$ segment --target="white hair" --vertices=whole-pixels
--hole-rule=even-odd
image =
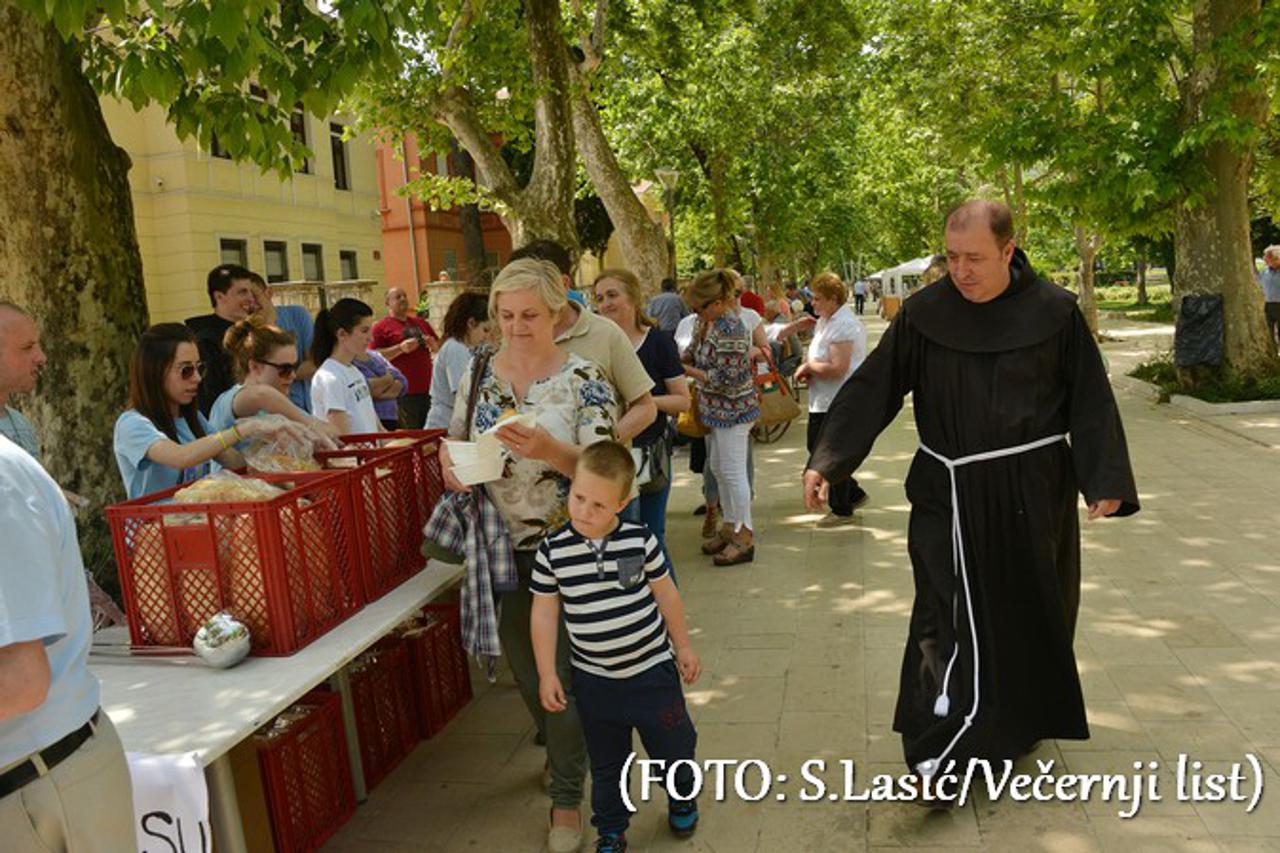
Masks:
[[[1280,258],[1280,244],[1274,244],[1265,248],[1264,253],[1264,258],[1268,257],[1275,258]]]

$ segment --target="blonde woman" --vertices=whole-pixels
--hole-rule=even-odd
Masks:
[[[807,353],[807,358],[796,370],[795,379],[807,381],[809,407],[807,448],[811,454],[818,444],[826,415],[838,391],[867,356],[867,341],[864,327],[848,304],[846,287],[836,273],[824,272],[815,277],[811,283],[813,306],[819,317]],[[831,513],[818,522],[821,527],[839,525],[852,519],[854,510],[867,502],[869,495],[851,477],[831,483],[829,501]]]
[[[655,421],[632,440],[632,446],[642,452],[656,480],[654,487],[641,486],[640,495],[624,513],[624,518],[642,523],[654,534],[666,554],[665,535],[665,520],[671,482],[671,452],[669,418],[689,409],[691,398],[679,353],[672,335],[659,329],[655,320],[642,311],[643,293],[639,279],[627,269],[606,269],[597,276],[592,287],[599,313],[617,324],[626,334],[653,383],[652,397],[659,411]],[[667,568],[674,574],[674,568],[667,553]]]
[[[754,560],[754,542],[751,509],[751,490],[748,474],[748,452],[751,428],[759,415],[751,357],[752,339],[737,311],[737,277],[729,270],[717,269],[700,273],[687,288],[686,301],[698,318],[692,342],[685,356],[685,373],[696,381],[700,419],[710,430],[707,439],[708,463],[716,478],[723,518],[720,530],[703,547],[703,552],[714,556],[714,564],[726,567]]]
[[[509,454],[501,478],[483,487],[506,523],[515,553],[520,588],[501,594],[499,636],[523,699],[540,732],[545,732],[551,781],[550,833],[547,847],[553,853],[568,853],[580,847],[583,830],[580,809],[587,764],[585,742],[574,702],[560,713],[546,714],[539,699],[539,677],[531,640],[532,597],[529,586],[537,549],[545,537],[566,524],[569,484],[581,447],[614,436],[619,410],[615,390],[597,365],[556,346],[554,329],[567,300],[557,266],[528,257],[509,263],[496,278],[490,291],[489,312],[502,338],[495,356],[482,361],[478,378],[468,369],[459,385],[449,431],[451,438],[474,439],[512,411],[537,417],[533,428],[515,424],[500,427],[497,435]],[[573,691],[568,638],[562,623],[557,648],[557,672],[570,697]],[[452,461],[442,447],[441,458],[446,486],[454,491],[468,491],[454,476]],[[473,381],[478,383],[474,408],[468,421],[468,407]]]

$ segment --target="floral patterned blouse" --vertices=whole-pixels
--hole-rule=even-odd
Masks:
[[[751,338],[742,320],[733,313],[727,312],[708,326],[699,326],[692,346],[694,366],[707,374],[706,382],[697,386],[699,418],[704,425],[714,428],[727,428],[756,421],[760,415],[749,353]]]
[[[466,424],[466,402],[470,394],[472,371],[468,370],[461,381],[448,435],[457,439],[473,438],[494,426],[507,409],[535,413],[538,424],[557,440],[582,446],[614,437],[619,411],[615,390],[597,365],[571,353],[558,373],[531,384],[523,401],[517,400],[510,384],[494,374],[490,359],[481,378],[472,424]],[[502,479],[486,484],[486,493],[498,508],[509,529],[515,550],[535,550],[546,535],[568,522],[569,479],[546,462],[515,457],[504,449],[505,463]]]

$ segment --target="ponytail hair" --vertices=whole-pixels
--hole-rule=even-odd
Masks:
[[[248,372],[250,360],[262,362],[269,360],[271,353],[282,346],[295,346],[296,340],[294,335],[276,326],[267,324],[262,318],[255,315],[238,322],[228,329],[223,339],[223,345],[232,358],[234,370],[237,380],[243,381]]]
[[[342,331],[350,332],[363,318],[372,317],[374,312],[369,305],[357,299],[345,297],[340,299],[330,308],[321,310],[316,317],[311,353],[313,363],[319,366],[330,357],[337,343],[337,332]]]

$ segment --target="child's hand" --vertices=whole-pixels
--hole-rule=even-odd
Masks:
[[[541,703],[548,712],[556,713],[564,711],[567,706],[565,693],[561,681],[555,673],[551,675],[540,678],[539,693]]]
[[[694,684],[701,675],[701,665],[699,657],[689,646],[677,651],[676,660],[678,668],[685,684]]]

